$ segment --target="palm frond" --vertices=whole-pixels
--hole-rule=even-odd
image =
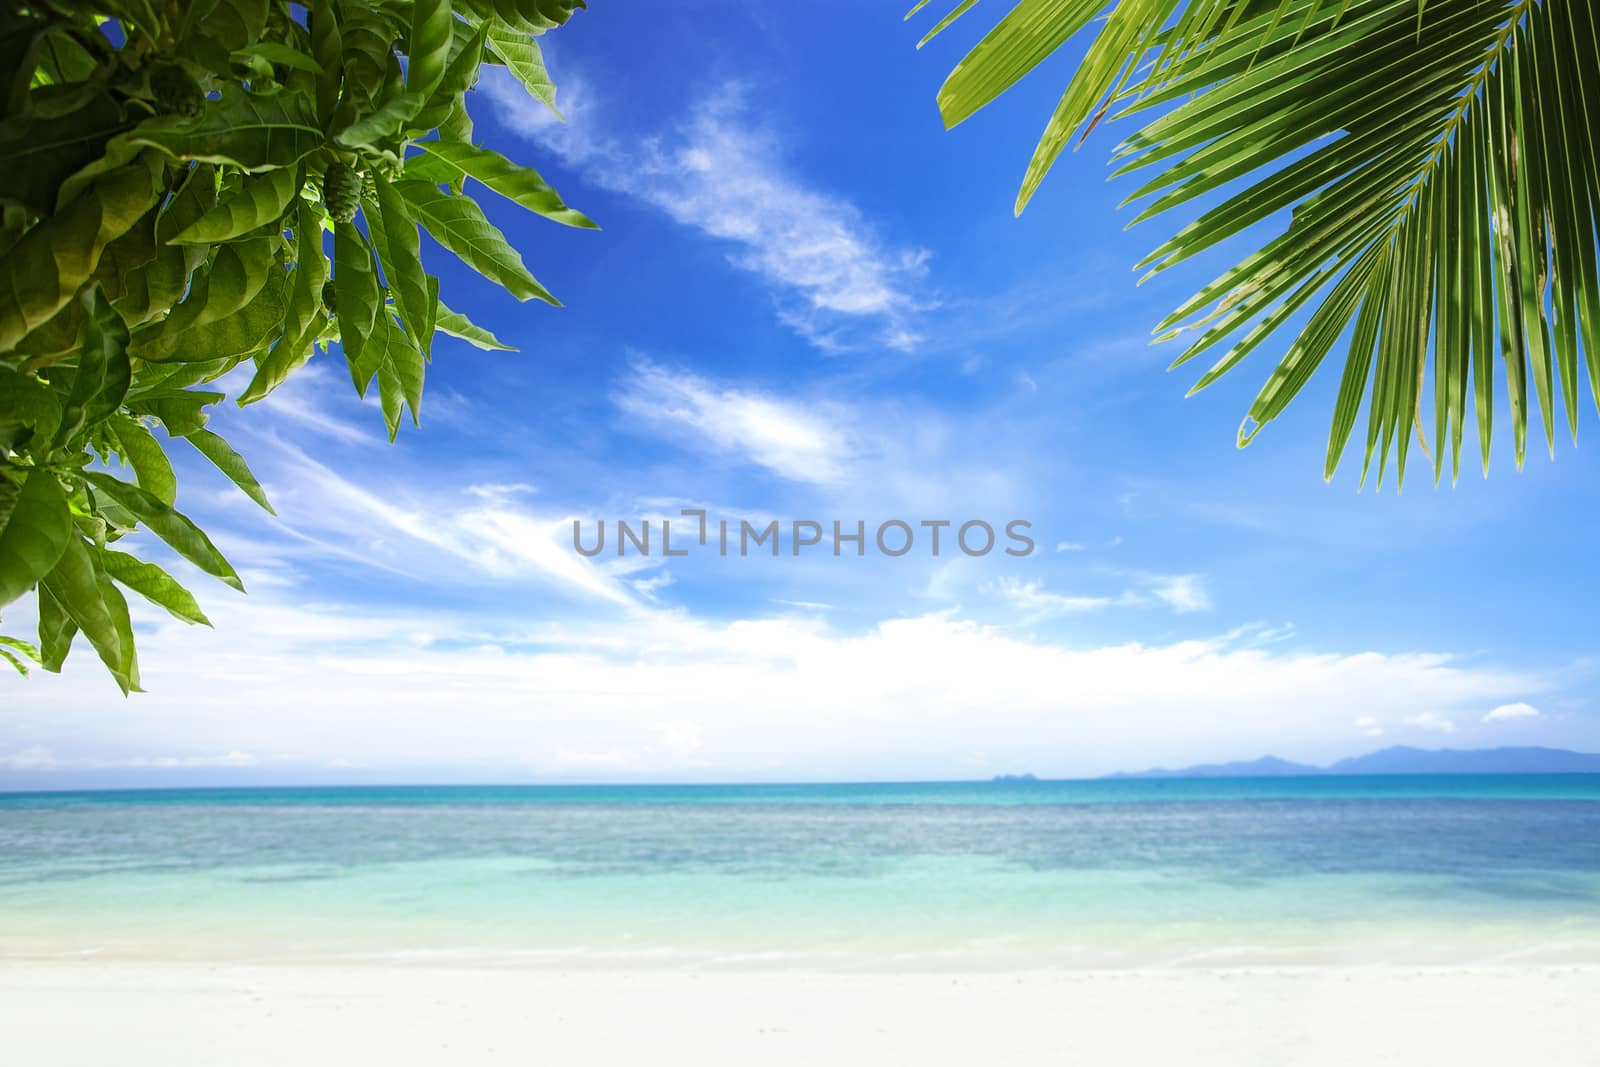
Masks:
[[[1241,447],[1283,412],[1343,338],[1349,339],[1324,471],[1331,478],[1367,405],[1363,481],[1376,458],[1379,482],[1391,457],[1402,480],[1411,442],[1432,434],[1434,477],[1459,474],[1469,395],[1485,473],[1488,469],[1498,359],[1503,363],[1516,463],[1522,465],[1533,404],[1553,454],[1558,411],[1576,438],[1582,376],[1600,404],[1600,274],[1595,261],[1600,206],[1600,17],[1587,0],[1122,0],[1021,0],[953,70],[938,96],[947,125],[955,125],[997,97],[1098,16],[1106,16],[1033,154],[1017,201],[1019,214],[1066,144],[1108,116],[1145,122],[1114,151],[1115,173],[1147,175],[1130,200],[1145,201],[1136,224],[1198,200],[1216,201],[1146,256],[1140,265],[1152,276],[1281,217],[1282,229],[1198,291],[1155,328],[1159,340],[1193,336],[1173,366],[1222,350],[1194,388],[1205,388],[1272,339],[1294,333],[1239,429]]]

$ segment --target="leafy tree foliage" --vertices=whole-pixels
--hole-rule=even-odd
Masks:
[[[207,408],[225,399],[217,379],[248,363],[253,373],[237,402],[259,402],[332,341],[338,341],[358,394],[375,388],[392,441],[407,410],[416,422],[434,336],[443,332],[484,348],[508,347],[444,303],[421,258],[420,231],[519,299],[557,303],[468,193],[473,182],[559,224],[593,228],[536,173],[474,143],[466,98],[484,64],[502,65],[553,111],[554,90],[540,57],[537,36],[566,22],[583,0],[199,0],[31,0],[0,15],[0,482],[0,609],[34,590],[38,601],[38,644],[0,636],[0,655],[25,674],[30,660],[56,672],[81,633],[126,694],[141,685],[125,593],[141,595],[187,623],[208,623],[192,595],[162,568],[115,547],[142,526],[204,572],[242,590],[236,570],[180,510],[169,448],[195,448],[264,509],[272,509],[244,459],[207,427]]]
[[[1298,329],[1240,426],[1241,446],[1284,410],[1343,339],[1349,345],[1324,467],[1331,478],[1355,431],[1363,401],[1368,401],[1362,473],[1393,455],[1402,478],[1411,437],[1425,441],[1423,408],[1431,398],[1434,476],[1459,471],[1464,428],[1473,421],[1487,473],[1498,363],[1506,383],[1516,463],[1521,468],[1534,397],[1552,454],[1558,416],[1576,433],[1583,380],[1600,403],[1600,277],[1595,228],[1600,219],[1600,10],[1592,0],[1019,0],[950,73],[937,98],[947,127],[967,120],[1093,22],[1096,34],[1038,143],[1015,206],[1019,214],[1063,149],[1109,117],[1141,116],[1146,123],[1116,149],[1117,174],[1148,174],[1130,200],[1150,198],[1136,222],[1199,202],[1206,208],[1139,264],[1154,274],[1261,226],[1283,226],[1157,326],[1158,339],[1195,336],[1174,366],[1233,341],[1194,389],[1212,384],[1270,338]],[[975,0],[960,0],[923,39],[934,37],[974,7]]]

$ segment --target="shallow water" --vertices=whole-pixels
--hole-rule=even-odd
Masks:
[[[575,965],[618,958],[731,964],[826,959],[866,966],[950,960],[1082,966],[1200,962],[1442,961],[1519,959],[1600,961],[1600,776],[1435,776],[1419,777],[809,786],[391,788],[176,791],[0,795],[0,954],[229,957],[469,956]]]

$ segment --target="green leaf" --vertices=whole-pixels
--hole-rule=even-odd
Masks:
[[[185,330],[164,332],[137,348],[139,358],[152,363],[214,360],[220,357],[245,357],[265,348],[272,343],[283,323],[284,309],[280,283],[265,287],[245,306],[224,319],[212,320]]]
[[[483,350],[517,351],[516,347],[508,345],[501,341],[490,331],[471,322],[465,315],[452,311],[440,301],[436,321],[436,328],[440,331],[463,340]]]
[[[27,206],[35,215],[48,216],[56,211],[60,189],[68,177],[101,158],[112,135],[131,127],[132,121],[110,91],[99,87],[84,100],[81,106],[65,114],[40,114],[10,117],[6,126],[15,125],[15,135],[6,137],[6,127],[0,126],[0,198],[15,200]],[[72,92],[92,87],[74,86]]]
[[[472,120],[465,107],[465,95],[461,94],[450,103],[447,113],[442,116],[437,123],[437,135],[439,140],[448,142],[467,143],[472,142],[474,129]],[[462,183],[458,181],[451,186],[451,193],[460,193]]]
[[[203,409],[224,399],[224,394],[210,391],[189,391],[179,390],[140,397],[129,402],[129,407],[136,413],[153,417],[160,421],[171,437],[183,437],[199,431],[207,424],[209,416]]]
[[[77,366],[62,412],[61,424],[57,432],[58,441],[70,441],[87,426],[99,423],[120,407],[129,389],[132,373],[127,351],[129,335],[125,325],[109,304],[101,287],[97,283],[82,298],[85,314],[80,333]]]
[[[12,666],[21,676],[26,677],[29,675],[29,668],[22,660],[6,648],[0,647],[0,657],[9,662]]]
[[[369,147],[394,137],[420,112],[425,102],[424,98],[417,93],[407,92],[391,98],[374,111],[350,122],[335,133],[334,139],[339,145],[350,148]]]
[[[364,394],[370,375],[363,378],[357,370],[363,361],[363,351],[371,335],[382,304],[382,300],[371,247],[365,235],[351,222],[338,222],[334,229],[334,283],[337,303],[340,340],[358,392]]]
[[[464,196],[450,196],[426,181],[404,180],[394,184],[421,224],[435,240],[485,277],[503,287],[520,300],[536,298],[559,307],[559,303],[533,276],[499,230],[489,223],[476,203]]]
[[[341,33],[334,11],[332,0],[310,0],[307,24],[312,52],[319,68],[315,97],[315,113],[320,127],[325,127],[330,123],[339,99],[344,67]]]
[[[0,634],[0,653],[24,678],[30,674],[28,663],[42,664],[41,654],[37,647],[26,641]]]
[[[464,95],[476,82],[484,56],[484,44],[488,31],[488,25],[481,25],[474,30],[457,21],[454,34],[454,53],[423,109],[415,115],[408,128],[414,132],[421,132],[438,128],[442,138],[453,123],[465,122],[470,129],[470,120],[465,118]]]
[[[282,328],[286,306],[282,290],[287,276],[274,257],[272,238],[219,245],[209,273],[197,278],[185,300],[163,321],[141,328],[134,336],[133,355],[149,363],[194,362],[246,356],[269,345]]]
[[[203,613],[193,595],[168,573],[155,564],[143,561],[123,552],[107,549],[100,552],[101,565],[105,574],[185,622],[210,626],[210,621]]]
[[[234,57],[258,57],[272,64],[280,64],[315,75],[321,75],[324,69],[318,61],[298,48],[272,41],[261,41],[247,47],[234,51]]]
[[[528,34],[540,34],[564,24],[576,9],[587,7],[583,0],[457,0],[458,9],[479,20],[495,19],[512,31]]]
[[[0,648],[0,658],[4,659],[11,664],[16,671],[23,677],[27,677],[30,673],[27,665],[13,653],[5,648]]]
[[[419,345],[425,358],[431,362],[431,341],[437,330],[437,318],[440,305],[439,298],[439,279],[435,276],[429,275],[425,278],[427,291],[425,306],[425,318],[420,331],[428,340],[428,345],[424,346]]]
[[[277,241],[269,236],[216,246],[203,269],[196,274],[185,297],[165,320],[142,327],[133,335],[134,357],[145,358],[139,348],[163,336],[173,336],[188,329],[226,319],[247,306],[265,288],[280,280],[281,269],[277,259]],[[221,353],[199,354],[196,359],[217,358]]]
[[[938,102],[946,128],[954,127],[1000,95],[1086,25],[1105,5],[1105,0],[1022,0],[959,62],[939,90]]]
[[[66,497],[54,474],[48,470],[34,469],[29,473],[11,505],[10,512],[0,530],[0,607],[13,602],[29,590],[56,565],[71,535],[72,523]]]
[[[13,653],[18,653],[30,658],[37,664],[38,660],[38,646],[30,645],[29,641],[25,641],[18,637],[6,637],[5,633],[0,633],[0,648],[10,648]]]
[[[241,86],[225,83],[219,100],[208,101],[204,112],[196,121],[166,116],[147,120],[128,135],[130,144],[154,147],[174,158],[236,165],[250,172],[292,167],[324,144],[324,138],[312,114],[312,103],[298,93],[286,91],[267,96],[249,93]]]
[[[101,50],[89,51],[98,44],[92,36],[83,41],[72,35],[63,27],[55,27],[44,34],[37,57],[38,63],[35,76],[57,84],[83,81],[93,74],[99,63],[97,55]]]
[[[0,366],[0,447],[21,449],[29,442],[40,442],[46,445],[53,440],[61,421],[62,411],[57,395],[49,385],[35,376]]]
[[[137,419],[119,415],[109,424],[120,446],[119,451],[132,466],[139,485],[170,507],[175,501],[177,485],[173,470],[164,450],[147,428]]]
[[[82,631],[125,694],[138,688],[137,668],[133,656],[131,633],[126,629],[126,603],[109,602],[89,547],[75,535],[68,538],[56,566],[40,581],[74,628]],[[53,619],[49,636],[45,631],[45,617],[41,611],[41,642],[47,663],[58,662],[66,655],[63,648],[56,657],[61,624]]]
[[[124,693],[143,691],[140,682],[135,641],[129,610],[126,600],[110,578],[103,573],[97,573],[96,580],[99,587],[103,605],[117,636],[117,647],[120,657],[118,665],[112,668],[112,672],[124,689]],[[102,661],[112,666],[105,658],[105,654],[97,643],[96,648],[102,655]],[[99,561],[95,560],[97,572]]]
[[[208,430],[199,429],[184,438],[212,463],[249,497],[270,514],[275,514],[259,482],[250,470],[244,459],[220,436]]]
[[[556,105],[556,86],[548,75],[538,43],[533,37],[516,31],[498,21],[490,20],[484,24],[487,30],[487,44],[511,74],[515,76],[533,98],[543,103],[560,121],[565,121]]]
[[[406,93],[415,94],[424,101],[433,93],[443,79],[448,63],[453,36],[454,19],[449,0],[413,0],[411,7],[411,21],[408,45],[408,64],[405,81]]]
[[[130,407],[137,401],[147,398],[174,395],[191,386],[212,381],[227,373],[237,364],[229,358],[182,364],[145,364],[140,367],[129,393],[128,403]]]
[[[340,42],[340,57],[344,70],[341,97],[329,123],[335,128],[346,126],[359,115],[369,113],[401,90],[400,70],[393,51],[396,40],[402,35],[404,14],[398,9],[386,9],[364,5],[340,4],[338,10]]]
[[[290,293],[284,319],[284,327],[278,341],[267,354],[258,357],[256,374],[238,401],[242,405],[253,403],[268,395],[310,358],[316,340],[326,327],[328,320],[322,309],[322,288],[328,277],[328,263],[323,251],[323,233],[320,216],[315,208],[305,200],[300,200],[295,227],[297,247],[295,268],[290,279]]]
[[[40,661],[40,653],[36,646],[20,639],[0,634],[0,646],[18,653],[36,663]]]
[[[270,4],[268,0],[211,0],[195,6],[202,12],[198,21],[199,30],[230,52],[245,49],[260,37],[267,23]]]
[[[92,277],[105,246],[132,228],[159,199],[158,168],[142,160],[102,175],[94,182],[92,193],[75,199],[61,211],[31,228],[0,260],[0,352],[14,350],[30,331],[46,322],[78,295],[82,286]]]
[[[367,213],[377,252],[403,325],[409,335],[425,356],[431,353],[431,323],[435,301],[429,294],[427,277],[421,261],[418,227],[403,198],[383,176],[373,176],[378,205],[377,225],[373,226],[373,212]]]
[[[42,584],[38,588],[40,660],[44,669],[53,673],[59,673],[79,629],[68,615],[60,601],[52,594],[46,585]]]
[[[374,333],[367,349],[364,371],[368,369],[378,378],[380,401],[391,442],[396,438],[404,403],[410,406],[414,425],[420,425],[420,406],[425,370],[425,361],[405,332],[385,313],[378,316]]]
[[[215,168],[210,164],[200,164],[191,168],[177,190],[159,210],[155,230],[156,249],[154,259],[123,276],[120,294],[113,298],[113,304],[131,328],[154,320],[169,311],[184,296],[193,275],[206,261],[210,250],[201,246],[174,246],[170,244],[172,236],[199,218],[216,203]]]
[[[426,152],[406,160],[405,177],[437,184],[455,184],[469,177],[527,209],[559,223],[575,227],[595,229],[600,228],[584,214],[566,206],[556,191],[534,170],[513,163],[497,152],[463,143],[431,141],[418,144]]]
[[[186,517],[143,489],[99,472],[86,472],[83,477],[94,487],[135,516],[178,553],[205,572],[243,592],[243,585],[232,567],[204,534]]]
[[[168,239],[172,244],[213,244],[233,240],[278,220],[295,200],[302,183],[298,169],[282,168],[246,177],[236,191],[194,222]]]

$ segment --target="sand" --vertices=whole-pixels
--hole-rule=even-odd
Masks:
[[[871,973],[808,971],[563,971],[424,963],[237,963],[0,959],[0,1060],[17,1067],[324,1065],[396,1067],[425,1064],[670,1065],[905,1064],[909,1065],[1050,1064],[1363,1067],[1382,1065],[1593,1067],[1600,1060],[1600,968],[1590,965],[1415,968],[1353,966],[1255,969],[1176,968],[1076,971]]]

